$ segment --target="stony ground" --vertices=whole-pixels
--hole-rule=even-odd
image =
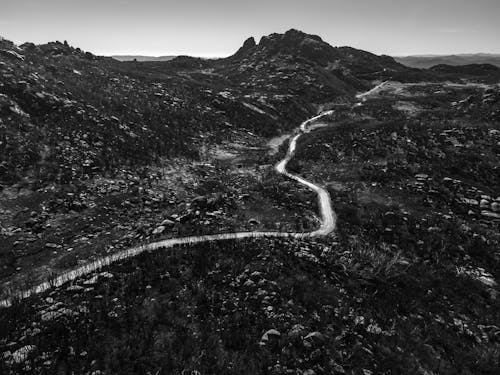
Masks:
[[[124,64],[95,56],[60,42],[39,46],[0,41],[0,180],[0,295],[126,247],[171,236],[256,229],[306,231],[318,225],[314,195],[273,173],[273,165],[281,153],[274,142],[271,156],[263,145],[317,111],[335,108],[330,125],[301,138],[296,158],[289,164],[291,171],[328,186],[339,221],[337,236],[314,241],[261,240],[207,244],[144,255],[112,266],[0,311],[0,373],[183,374],[496,374],[500,365],[499,279],[500,275],[499,150],[500,91],[496,83],[500,71],[471,66],[462,71],[445,67],[427,72],[409,70],[390,59],[345,47],[332,48],[318,38],[292,30],[264,38],[258,46],[251,38],[233,57],[217,61],[183,58],[164,64]],[[389,82],[367,96],[363,104],[351,109],[355,94],[387,79],[388,75],[407,83]],[[466,83],[460,74],[477,81]]]
[[[166,253],[144,254],[0,311],[2,371],[6,373],[46,373],[71,372],[87,374],[135,373],[250,374],[495,374],[500,365],[500,312],[498,279],[500,275],[498,201],[498,123],[489,120],[496,109],[486,103],[474,105],[489,92],[460,93],[465,96],[428,98],[410,118],[397,113],[407,113],[408,107],[400,108],[401,96],[369,98],[354,114],[340,111],[332,117],[332,125],[304,136],[289,169],[328,186],[339,218],[337,236],[314,241],[262,240],[213,243],[175,249]],[[204,209],[214,203],[226,207],[210,193],[220,191],[220,176],[205,164],[198,165],[207,177],[185,207],[197,221],[212,220],[217,227],[225,222],[215,220],[218,211],[233,213],[240,223],[259,212],[252,202],[253,194],[273,200],[276,206],[303,210],[310,206],[310,197],[296,195],[297,188],[281,180],[264,186],[250,194],[233,194],[239,209]],[[206,151],[217,159],[234,185],[252,187],[257,175],[250,161],[237,155],[241,145]],[[150,234],[167,235],[180,225],[177,211],[160,224],[158,219],[147,227]],[[438,118],[428,103],[450,109],[450,119]],[[417,95],[404,97],[414,109]],[[476,154],[481,153],[479,173]],[[159,213],[152,209],[149,214],[158,218]],[[229,192],[235,187],[230,183],[225,186]],[[160,203],[148,198],[154,208]],[[150,189],[163,184],[157,180]]]
[[[306,231],[318,225],[314,196],[307,190],[276,175],[272,165],[278,156],[269,157],[270,149],[255,146],[266,142],[259,137],[242,133],[234,135],[234,141],[207,150],[204,161],[194,163],[188,160],[169,160],[159,165],[139,170],[128,169],[115,176],[95,178],[70,187],[53,185],[37,190],[6,188],[0,194],[0,223],[2,227],[2,248],[0,252],[2,289],[5,295],[9,289],[34,284],[51,276],[104,255],[138,244],[159,239],[196,234],[209,234],[245,230]],[[225,157],[219,158],[222,149]]]
[[[456,374],[494,374],[498,366],[499,339],[497,290],[485,287],[473,274],[457,273],[450,262],[435,259],[424,261],[413,260],[390,244],[369,245],[348,234],[340,233],[338,238],[312,242],[264,240],[234,243],[209,244],[175,250],[167,254],[149,254],[102,271],[1,312],[0,328],[6,332],[0,344],[4,359],[2,366],[5,373],[53,373],[70,371],[88,374],[178,373],[227,374]]]

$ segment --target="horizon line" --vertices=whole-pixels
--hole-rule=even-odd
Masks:
[[[184,51],[174,52],[162,52],[158,51],[150,52],[108,52],[94,51],[90,48],[81,47],[72,41],[68,44],[75,48],[79,48],[86,52],[89,52],[97,56],[111,57],[116,56],[139,56],[151,58],[158,58],[168,56],[184,56],[204,58],[223,58],[231,56],[238,50],[232,52],[210,53],[193,53]],[[341,45],[334,45],[324,39],[322,40],[333,47],[342,47],[344,46],[358,49],[378,55],[385,55],[393,57],[429,57],[469,55],[496,55],[500,56],[500,51],[496,52],[487,52],[483,51],[475,52],[466,51],[442,53],[416,52],[386,52],[374,51],[369,48],[347,44]],[[0,34],[0,38],[11,41],[18,46],[27,43],[34,43],[30,41],[16,41]],[[33,44],[40,45],[47,44],[53,42],[62,42],[58,39],[35,43]]]
[[[208,54],[204,53],[199,54],[182,52],[182,53],[167,53],[156,54],[127,52],[123,53],[104,53],[104,54],[92,52],[97,55],[108,57],[121,56],[132,56],[154,58],[170,57],[185,56],[201,58],[223,58],[231,56],[235,53]],[[487,52],[481,51],[479,52],[455,52],[438,54],[434,53],[396,53],[394,54],[371,52],[378,55],[385,55],[393,57],[429,57],[452,56],[482,55],[500,56],[500,52]],[[364,51],[370,52],[368,49]]]

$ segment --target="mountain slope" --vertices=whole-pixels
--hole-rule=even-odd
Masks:
[[[208,136],[209,143],[223,138],[227,132],[227,124],[251,130],[263,135],[278,134],[280,129],[293,127],[303,119],[317,111],[318,105],[336,100],[349,101],[357,91],[369,87],[371,79],[385,79],[393,73],[411,71],[388,57],[381,57],[346,47],[334,48],[315,36],[291,30],[283,34],[270,34],[257,44],[249,39],[235,55],[225,59],[207,60],[182,56],[167,62],[119,62],[111,58],[98,57],[60,42],[37,46],[29,42],[19,47],[3,39],[0,51],[0,71],[4,79],[0,87],[3,136],[0,164],[3,183],[11,183],[27,176],[37,181],[67,181],[115,169],[124,164],[148,164],[157,157],[183,155],[192,158],[198,155],[200,135]]]
[[[299,67],[305,69],[310,77],[316,77],[327,89],[338,90],[336,94],[350,94],[354,91],[369,86],[368,80],[386,78],[396,72],[408,72],[412,70],[398,63],[388,56],[379,56],[363,51],[348,47],[332,47],[318,36],[306,34],[294,29],[292,29],[283,34],[273,34],[263,37],[257,45],[253,38],[249,38],[238,52],[224,61],[229,63],[229,68],[236,66],[239,71],[255,68],[259,70],[266,69],[279,71],[293,70]],[[301,81],[300,74],[297,78]],[[274,78],[270,72],[270,78]]]

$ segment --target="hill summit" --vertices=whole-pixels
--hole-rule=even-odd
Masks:
[[[317,64],[322,67],[327,67],[331,69],[345,68],[354,73],[372,73],[382,71],[408,71],[409,69],[398,63],[392,57],[386,56],[380,56],[364,51],[348,47],[334,47],[326,42],[319,36],[305,33],[295,29],[291,29],[282,34],[275,33],[262,37],[257,45],[253,37],[247,39],[243,45],[231,59],[236,60],[247,58],[253,58],[268,59],[278,56],[293,56],[299,60],[303,59]]]

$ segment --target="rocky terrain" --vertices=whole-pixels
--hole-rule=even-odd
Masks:
[[[333,48],[318,37],[291,30],[285,34],[266,37],[257,45],[251,38],[229,59],[213,60],[179,57],[170,62],[144,63],[133,62],[121,63],[110,58],[97,57],[60,42],[37,46],[30,44],[17,46],[5,40],[1,41],[0,127],[1,133],[0,163],[2,247],[0,251],[0,279],[6,285],[31,283],[102,254],[158,237],[227,231],[231,229],[302,229],[316,225],[311,199],[286,182],[275,177],[272,166],[278,155],[268,155],[265,138],[296,128],[302,120],[334,103],[346,103],[357,91],[371,86],[366,77],[385,77],[388,73],[381,68],[385,63],[391,71],[410,71],[389,58],[347,48]],[[163,220],[179,223],[161,230]]]
[[[294,30],[247,41],[232,57],[217,60],[177,57],[170,61],[126,62],[91,55],[64,43],[19,46],[0,40],[0,297],[131,246],[179,236],[261,230],[300,232],[313,230],[319,226],[317,199],[311,191],[276,174],[272,166],[284,156],[287,135],[312,115],[332,109],[313,129],[298,140],[297,153],[287,167],[291,172],[327,187],[339,220],[336,234],[315,240],[267,239],[221,242],[182,246],[118,263],[0,311],[0,373],[27,373],[276,374],[495,374],[500,365],[500,306],[498,300],[500,269],[500,75],[497,68],[485,65],[459,67],[439,66],[426,70],[408,68],[387,57],[345,47],[332,47],[316,36]]]

